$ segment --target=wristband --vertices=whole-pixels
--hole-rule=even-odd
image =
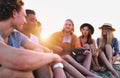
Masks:
[[[64,68],[63,64],[61,63],[56,63],[55,65],[54,63],[53,69],[58,68],[56,67]]]

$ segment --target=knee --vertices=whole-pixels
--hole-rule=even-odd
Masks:
[[[86,56],[89,57],[91,60],[93,55],[91,52]]]
[[[107,49],[112,49],[112,48],[110,44],[106,44],[105,47]]]
[[[65,55],[61,57],[65,60],[68,60],[72,57],[69,55]]]
[[[88,52],[90,53],[86,56],[92,56],[92,52]]]
[[[92,57],[93,53],[92,55],[91,51],[85,55],[83,56],[90,58],[88,57]]]
[[[91,52],[88,54],[92,56],[92,52]]]

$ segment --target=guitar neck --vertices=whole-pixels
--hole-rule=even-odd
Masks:
[[[86,50],[90,51],[90,49],[82,48],[64,48],[63,52],[75,52],[77,54],[83,54]]]

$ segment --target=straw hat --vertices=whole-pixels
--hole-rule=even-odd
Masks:
[[[116,30],[111,26],[113,25],[109,23],[105,23],[100,27],[98,28],[100,29],[104,28],[102,27],[107,28],[111,30],[114,31]]]

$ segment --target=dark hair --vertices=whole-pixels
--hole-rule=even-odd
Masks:
[[[88,44],[92,44],[93,43],[92,39],[92,35],[89,33],[87,37],[87,41],[84,43]],[[83,33],[82,36],[83,37],[84,37]]]
[[[24,4],[22,0],[0,0],[0,21],[5,20],[13,16],[13,12],[15,9],[18,13],[19,12]]]
[[[39,21],[37,21],[37,26],[40,27],[41,27],[41,22]]]
[[[87,38],[87,42],[85,43],[89,44],[92,44],[93,43],[92,39],[92,35],[89,33]]]
[[[25,10],[27,15],[30,14],[34,14],[35,16],[35,11],[30,9],[27,9]]]
[[[80,27],[80,32],[84,27],[88,27],[88,29],[89,29],[91,34],[95,33],[94,32],[94,28],[91,24],[87,23],[83,23]]]
[[[81,32],[84,27],[88,27],[88,28],[90,31],[88,34],[86,43],[88,44],[92,44],[93,43],[92,36],[93,32],[94,34],[94,29],[92,25],[88,23],[85,23],[81,25],[80,28],[80,30]],[[84,37],[83,33],[82,36],[83,37]]]

